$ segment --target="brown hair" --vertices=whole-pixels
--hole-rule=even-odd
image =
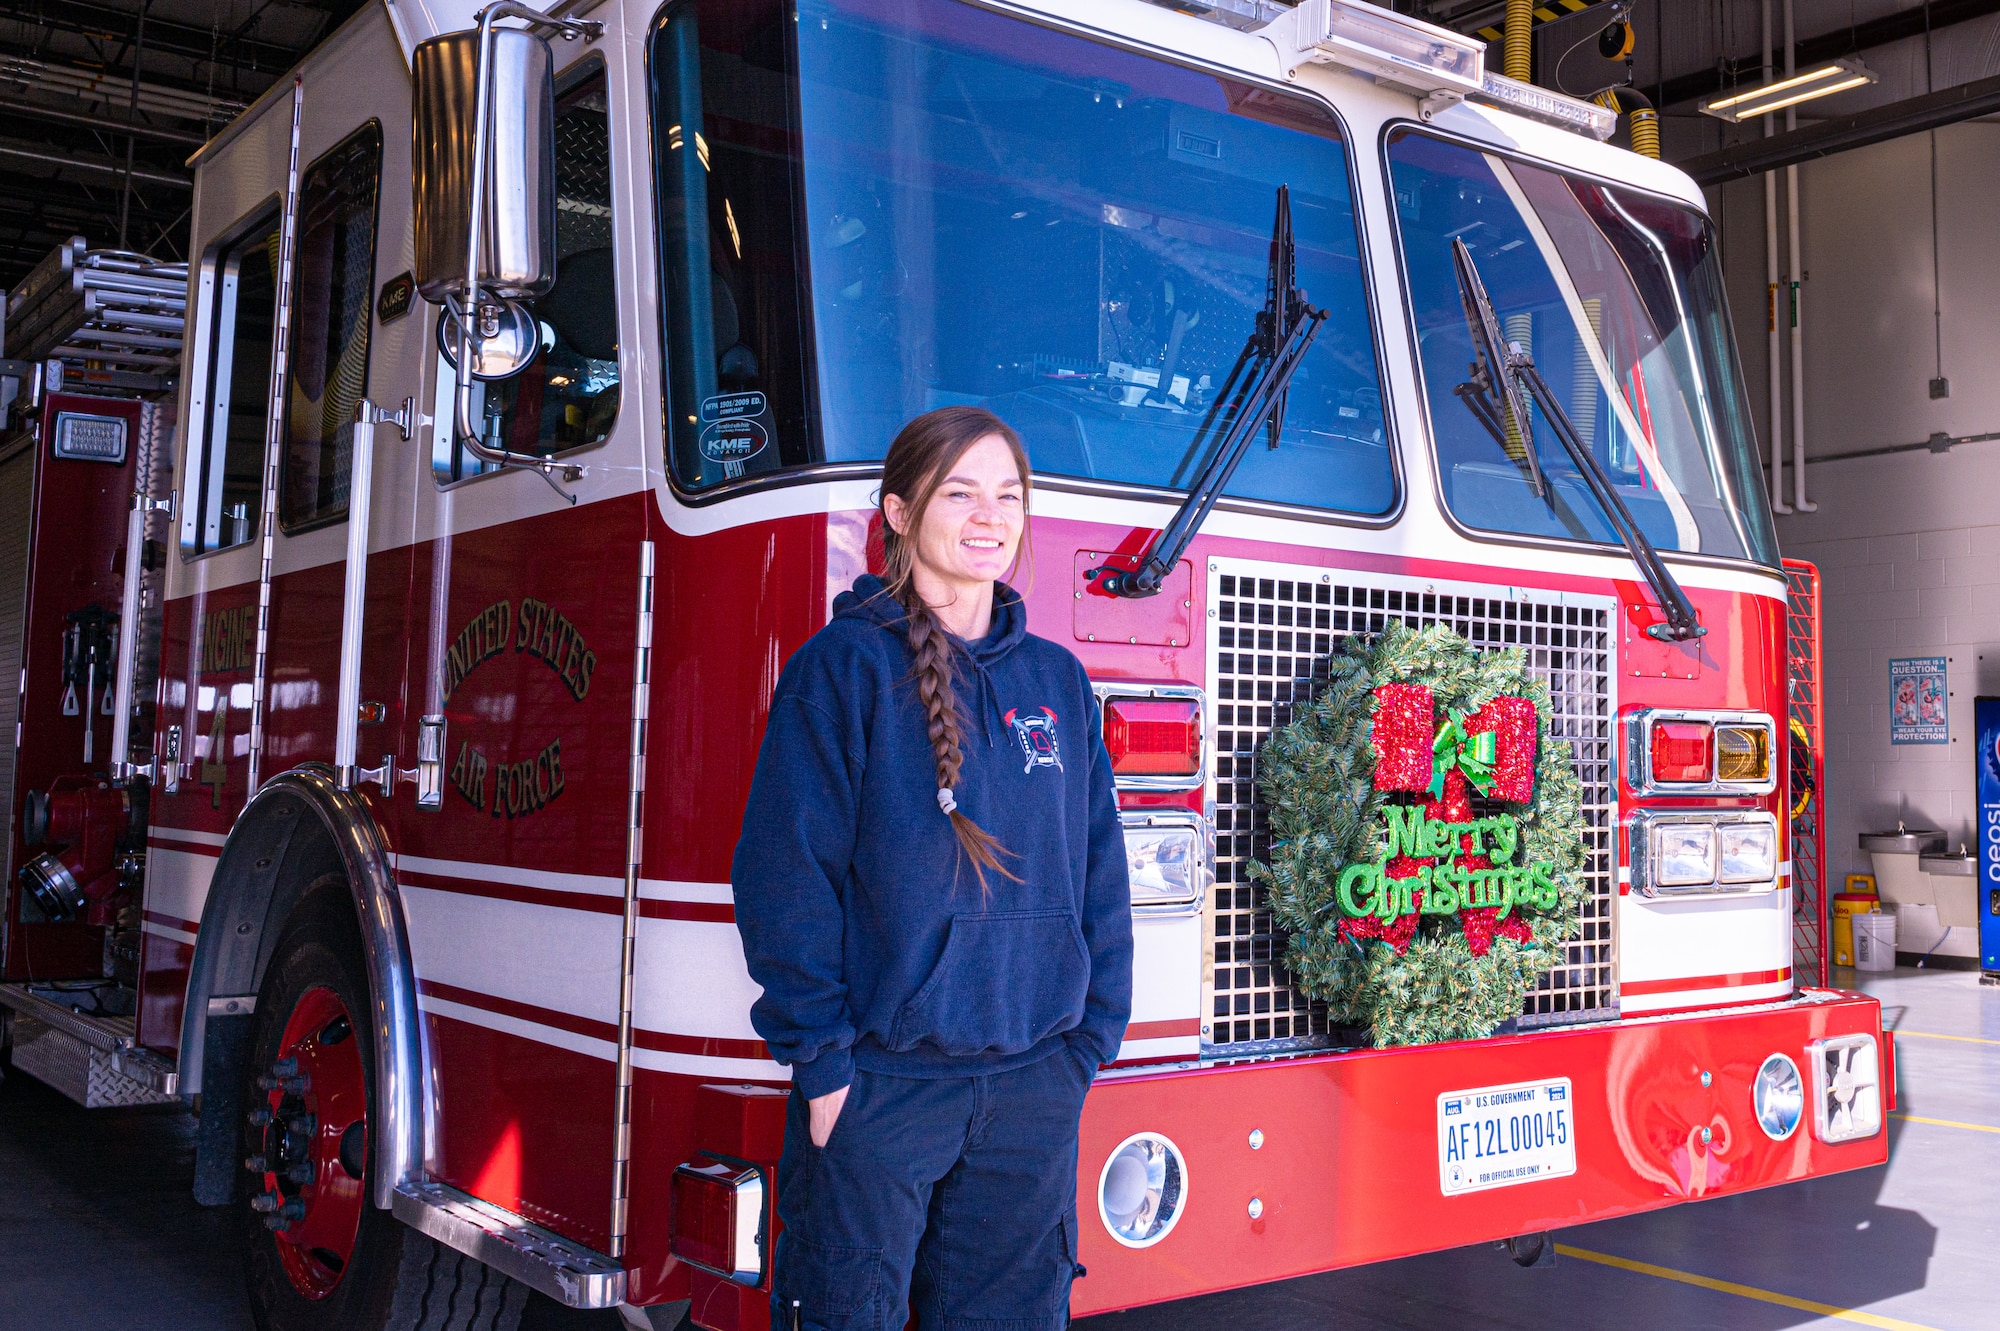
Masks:
[[[1008,851],[942,793],[956,790],[963,764],[961,723],[953,683],[956,643],[915,587],[915,546],[930,501],[944,478],[970,448],[987,437],[1000,437],[1012,454],[1022,480],[1024,524],[1014,567],[1018,567],[1030,548],[1025,518],[1031,480],[1026,453],[1015,431],[990,411],[973,406],[948,406],[916,416],[899,431],[885,458],[881,489],[885,591],[902,605],[914,662],[914,679],[927,716],[940,802],[985,891],[989,869],[1018,882],[1000,861]],[[887,521],[886,498],[891,494],[904,500],[908,535],[899,535]]]

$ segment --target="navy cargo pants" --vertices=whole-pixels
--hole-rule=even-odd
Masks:
[[[913,1305],[922,1331],[1061,1331],[1068,1323],[1069,1288],[1076,1273],[1077,1122],[1094,1070],[1087,1058],[1066,1047],[1034,1063],[996,1075],[938,1079],[904,1078],[857,1069],[841,1113],[824,1148],[811,1145],[806,1101],[795,1088],[789,1101],[777,1209],[784,1227],[778,1241],[772,1311],[773,1331],[790,1331],[794,1299],[808,1331],[901,1331]]]

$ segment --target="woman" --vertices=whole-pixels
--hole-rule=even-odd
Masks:
[[[997,580],[1017,564],[1025,542],[1030,471],[1014,431],[983,409],[950,406],[911,420],[888,451],[881,490],[885,574],[861,578],[835,601],[834,618],[790,659],[777,686],[731,875],[749,972],[764,991],[751,1010],[754,1027],[794,1078],[779,1178],[780,1237],[772,1308],[775,1330],[900,1331],[912,1302],[926,1331],[969,1320],[1007,1323],[1008,1331],[1063,1328],[1076,1264],[1077,1129],[1083,1098],[1098,1066],[1115,1058],[1130,1011],[1131,931],[1123,838],[1095,700],[1082,666],[1066,648],[1027,633],[1022,598]]]

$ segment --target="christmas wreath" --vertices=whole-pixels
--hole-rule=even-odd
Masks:
[[[1550,737],[1548,688],[1529,674],[1521,649],[1482,652],[1442,625],[1415,631],[1393,622],[1370,643],[1350,637],[1330,661],[1327,684],[1292,722],[1272,733],[1261,753],[1258,771],[1270,815],[1270,861],[1251,863],[1250,877],[1265,886],[1275,921],[1291,935],[1286,964],[1306,994],[1325,1001],[1335,1021],[1369,1027],[1377,1047],[1485,1037],[1519,1012],[1535,975],[1561,962],[1585,893],[1581,791],[1567,742]]]

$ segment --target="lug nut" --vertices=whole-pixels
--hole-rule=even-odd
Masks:
[[[273,1215],[268,1215],[264,1217],[263,1223],[267,1229],[276,1232],[284,1232],[290,1228],[290,1222]]]
[[[252,1111],[248,1116],[248,1123],[253,1127],[261,1128],[267,1126],[272,1120],[272,1114],[268,1107],[263,1107]]]
[[[258,1154],[246,1157],[243,1168],[254,1174],[261,1174],[267,1172],[267,1164],[265,1156]]]
[[[277,1211],[281,1203],[279,1195],[274,1192],[265,1192],[251,1199],[251,1208],[256,1212],[269,1214]]]
[[[303,1185],[313,1182],[316,1172],[313,1165],[308,1161],[300,1161],[285,1172],[285,1179],[299,1185]]]

